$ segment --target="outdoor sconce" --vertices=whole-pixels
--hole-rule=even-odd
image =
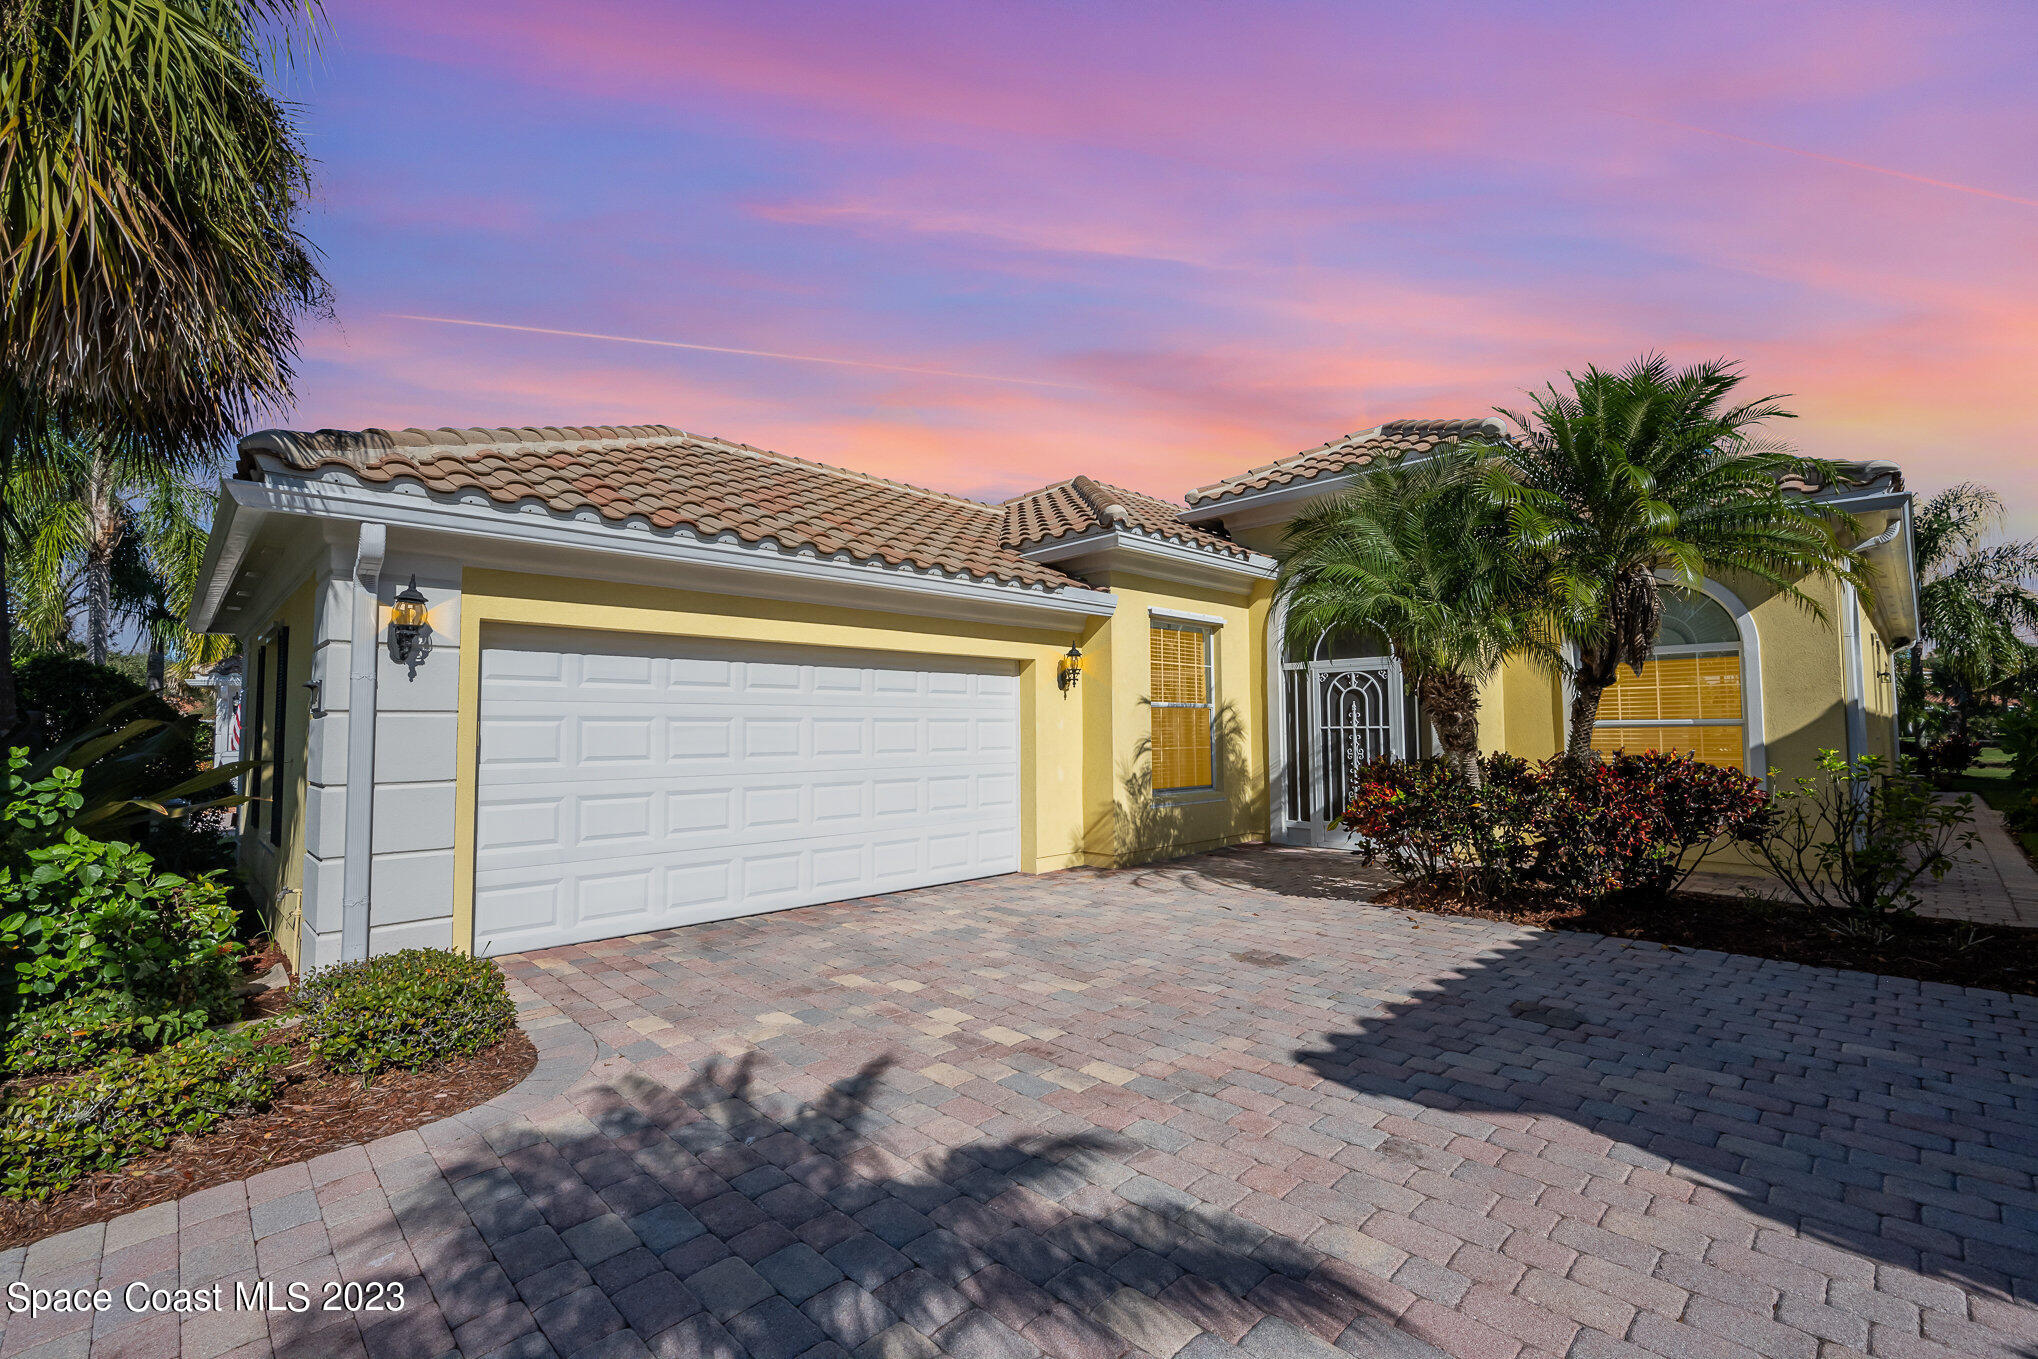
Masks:
[[[392,660],[407,666],[409,677],[414,679],[418,667],[429,653],[432,645],[432,630],[428,615],[426,598],[418,588],[413,574],[408,586],[394,597],[388,633],[388,650]]]
[[[1083,666],[1083,655],[1078,646],[1072,644],[1068,652],[1061,658],[1058,668],[1058,683],[1061,690],[1065,692],[1075,687],[1079,682]]]

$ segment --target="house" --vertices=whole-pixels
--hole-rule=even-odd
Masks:
[[[1248,841],[1327,843],[1348,758],[1417,751],[1421,725],[1392,658],[1365,636],[1283,647],[1271,552],[1294,513],[1378,465],[1487,433],[1479,421],[1396,421],[1167,500],[1078,476],[993,505],[662,426],[256,433],[241,441],[238,473],[223,484],[192,626],[240,636],[245,648],[244,753],[257,760],[242,840],[244,870],[275,903],[277,937],[302,968],[419,944],[509,952],[1002,873],[1131,863]],[[1894,466],[1853,464],[1845,485],[1797,487],[1855,512],[1882,581],[1872,606],[1820,584],[1828,620],[1731,578],[1673,598],[1657,660],[1609,694],[1598,744],[1689,749],[1755,773],[1806,768],[1818,747],[1889,754],[1895,742],[1891,652],[1916,633],[1906,491]],[[1566,707],[1560,681],[1523,665],[1486,683],[1482,727],[1487,745],[1537,758],[1562,747]]]

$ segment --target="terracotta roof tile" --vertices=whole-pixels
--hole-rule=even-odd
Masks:
[[[1198,507],[1251,492],[1306,481],[1427,452],[1472,438],[1505,438],[1505,425],[1496,417],[1478,419],[1400,420],[1348,435],[1325,444],[1191,491],[1186,498],[1190,505]]]
[[[1240,558],[1250,555],[1248,550],[1226,536],[1188,524],[1180,518],[1182,507],[1146,494],[1102,483],[1080,475],[1004,502],[1006,545],[1018,548],[1056,538],[1110,528],[1165,538],[1179,543]]]
[[[1185,498],[1192,507],[1202,507],[1251,492],[1299,483],[1431,451],[1475,437],[1485,440],[1509,438],[1505,424],[1496,417],[1473,420],[1399,420],[1347,436],[1190,492]],[[1849,489],[1904,489],[1901,471],[1893,462],[1837,462],[1841,482]],[[1794,473],[1779,480],[1783,488],[1814,495],[1827,488],[1816,479]]]
[[[1082,585],[1080,579],[1020,555],[1020,544],[1094,525],[1099,511],[1058,500],[1023,532],[1013,531],[1016,501],[997,506],[661,425],[572,428],[265,431],[242,440],[239,476],[258,480],[272,464],[298,473],[342,472],[372,485],[410,480],[440,494],[478,492],[503,505],[536,500],[564,515],[592,509],[611,522],[638,520],[662,529],[685,528],[708,538],[730,532],[746,543],[775,542],[780,546],[1050,589]],[[1215,550],[1243,554],[1230,540],[1182,524],[1167,502],[1116,488],[1096,487],[1099,497],[1121,506],[1133,527]],[[1067,482],[1019,500],[1071,492]]]
[[[1905,486],[1901,469],[1896,464],[1881,460],[1863,461],[1837,461],[1834,466],[1839,475],[1840,489],[1856,491],[1903,491]],[[1808,494],[1818,494],[1829,489],[1824,480],[1814,475],[1796,473],[1780,478],[1779,484],[1782,488]]]

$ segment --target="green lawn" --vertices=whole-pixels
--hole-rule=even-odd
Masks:
[[[2003,752],[1996,747],[1985,747],[1977,760],[1964,774],[1950,781],[1949,791],[1970,793],[2000,812],[2006,812],[2028,800],[2032,791],[2010,781],[2009,764]],[[2038,833],[2025,832],[2017,836],[2028,855],[2038,862]]]

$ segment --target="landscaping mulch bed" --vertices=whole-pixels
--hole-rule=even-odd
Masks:
[[[431,1070],[384,1072],[364,1090],[358,1076],[334,1074],[306,1064],[291,1068],[275,1102],[267,1110],[227,1120],[201,1136],[179,1138],[164,1151],[92,1177],[70,1191],[38,1204],[0,1200],[0,1249],[26,1243],[330,1151],[418,1127],[483,1103],[517,1085],[534,1067],[537,1053],[522,1031],[515,1029],[491,1048]]]
[[[1787,904],[1700,893],[1677,893],[1652,901],[1584,906],[1554,898],[1533,898],[1497,905],[1469,902],[1450,891],[1408,883],[1380,893],[1374,904],[1437,914],[1475,917],[1523,926],[1589,932],[1620,938],[2026,994],[2038,995],[2038,930],[1984,926],[1924,917],[1891,920],[1887,943],[1832,932],[1835,916]]]

